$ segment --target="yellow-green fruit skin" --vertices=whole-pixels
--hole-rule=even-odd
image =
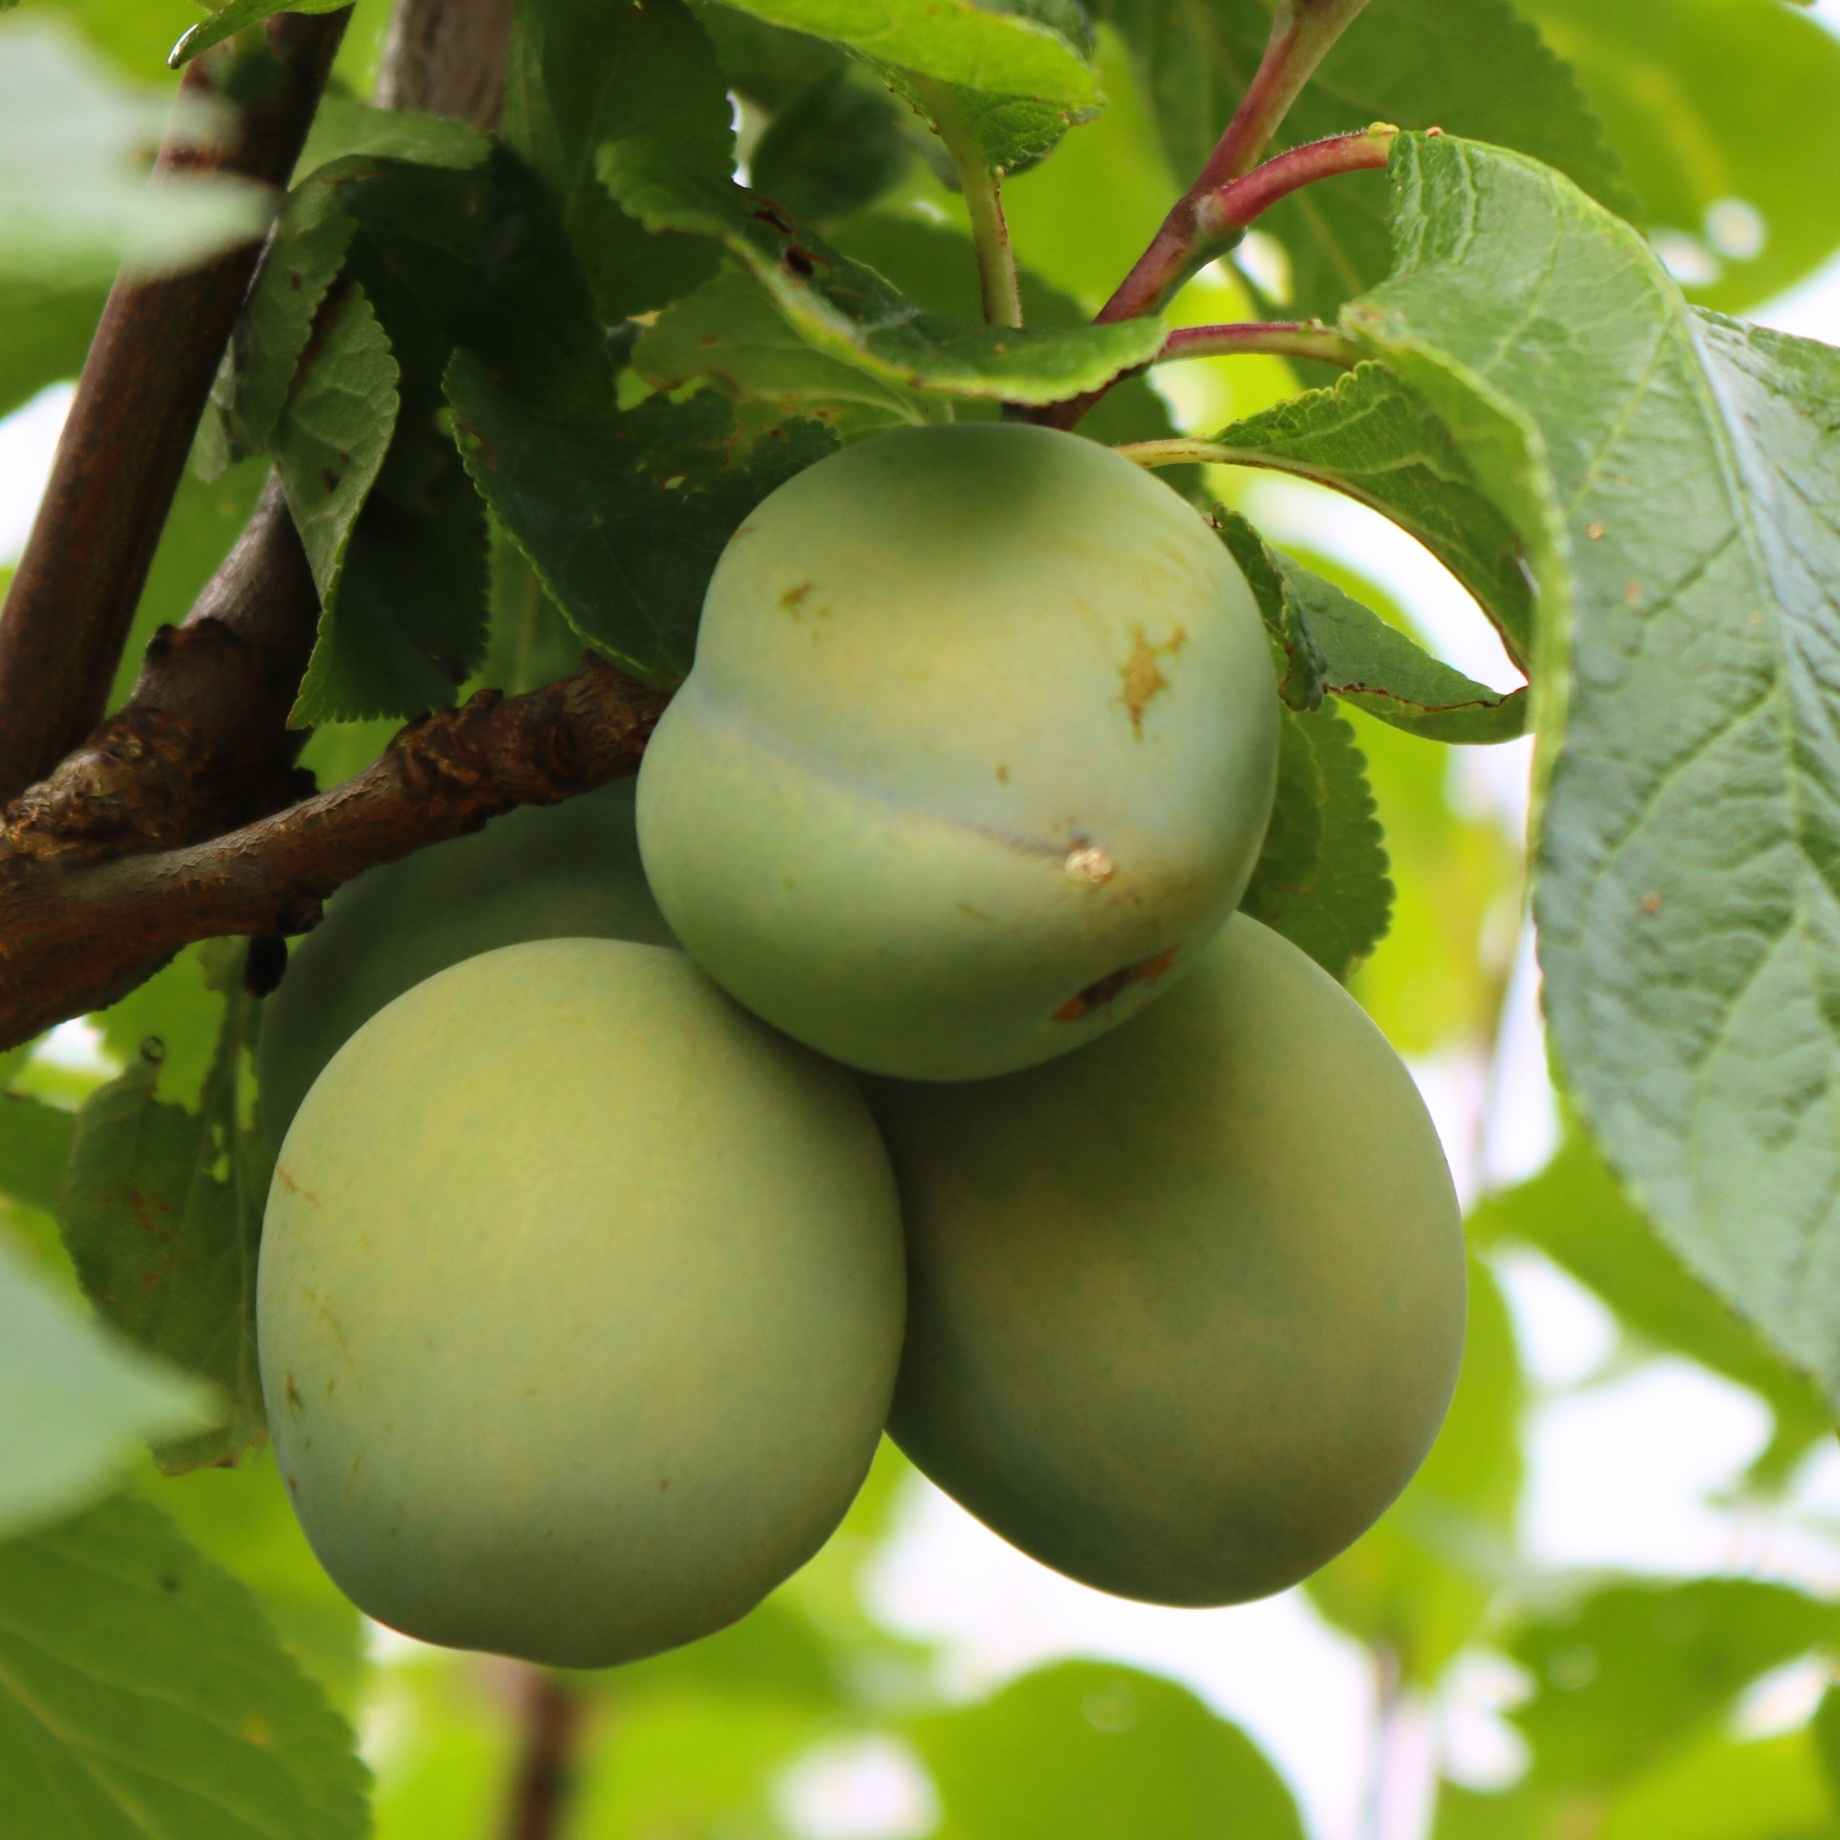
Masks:
[[[1434,1128],[1405,1068],[1353,998],[1281,936],[1237,915],[1173,998],[1087,1051],[993,1082],[954,1087],[873,1081],[870,1095],[897,1171],[909,1240],[909,1329],[889,1431],[925,1473],[1015,1546],[1075,1579],[1126,1597],[1186,1606],[1237,1603],[1285,1588],[1319,1567],[1370,1526],[1411,1476],[1438,1430],[1456,1379],[1464,1324],[1465,1268],[1458,1204]]]
[[[897,1205],[886,1157],[861,1096],[841,1070],[763,1027],[672,950],[595,939],[502,947],[435,975],[378,1012],[333,1058],[295,1115],[272,1180],[257,1280],[262,1387],[280,1466],[307,1537],[335,1582],[375,1619],[428,1641],[572,1667],[609,1665],[663,1650],[728,1625],[806,1560],[836,1526],[865,1475],[887,1412],[903,1324],[903,1269]]]
[[[470,836],[435,845],[358,878],[334,895],[319,926],[292,947],[284,981],[264,1005],[256,1058],[262,1129],[277,1148],[303,1097],[336,1049],[386,1003],[437,971],[499,946],[543,938],[605,937],[659,945],[675,943],[644,879],[636,847],[634,782],[629,779],[552,807],[518,807]]]
[[[988,1077],[1085,1045],[1165,989],[1238,902],[1263,841],[1275,785],[1278,715],[1268,644],[1248,585],[1216,535],[1172,490],[1108,449],[1075,435],[1016,423],[900,429],[831,455],[769,495],[730,541],[710,582],[692,670],[649,743],[640,774],[638,828],[646,873],[672,929],[709,973],[774,1025],[854,1067],[923,1080]]]

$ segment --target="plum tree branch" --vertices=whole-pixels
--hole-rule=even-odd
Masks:
[[[122,854],[121,837],[71,838],[36,823],[33,798],[8,807],[0,863],[0,1045],[12,1045],[67,1017],[103,1006],[145,975],[146,967],[188,943],[219,936],[295,932],[315,924],[325,895],[363,870],[404,857],[426,844],[465,834],[517,805],[555,803],[634,771],[669,693],[640,686],[603,663],[591,661],[577,674],[516,698],[485,689],[458,709],[437,712],[405,727],[373,765],[337,787],[201,841]],[[78,759],[69,770],[91,775],[76,802],[87,812],[106,807],[110,774],[132,778],[141,759]]]
[[[555,1674],[534,1667],[527,1669],[520,1683],[520,1740],[504,1827],[504,1840],[559,1840],[572,1796],[576,1757],[585,1710],[580,1698]]]
[[[221,355],[259,258],[261,242],[250,242],[180,275],[118,281],[105,305],[60,442],[46,493],[0,620],[0,800],[46,773],[96,725]],[[348,11],[315,16],[280,15],[267,21],[261,45],[193,61],[182,80],[181,92],[246,95],[228,144],[207,153],[170,141],[158,155],[160,168],[214,169],[282,187],[294,165],[349,15]],[[254,58],[271,66],[259,83],[247,67]]]

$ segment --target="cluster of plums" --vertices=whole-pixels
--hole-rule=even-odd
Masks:
[[[1095,1587],[1168,1604],[1232,1603],[1288,1586],[1356,1538],[1406,1482],[1441,1422],[1460,1356],[1465,1282],[1456,1204],[1436,1135],[1405,1069],[1351,997],[1283,938],[1236,912],[1272,808],[1277,716],[1267,645],[1248,588],[1207,524],[1161,483],[1080,436],[992,424],[900,431],[843,450],[780,488],[735,535],[712,580],[694,662],[630,785],[506,819],[355,883],[299,951],[262,1027],[259,1103],[278,1148],[258,1278],[261,1367],[274,1439],[303,1527],[335,1580],[373,1617],[428,1640],[568,1665],[615,1664],[707,1634],[740,1616],[822,1545],[854,1497],[884,1426],[927,1474],[1020,1549]]]

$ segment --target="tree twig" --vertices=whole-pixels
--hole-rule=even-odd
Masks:
[[[1388,124],[1375,124],[1365,129],[1312,142],[1283,153],[1212,191],[1187,197],[1171,216],[1133,272],[1143,291],[1131,314],[1152,312],[1183,279],[1236,240],[1265,210],[1302,187],[1332,176],[1385,167],[1399,130]],[[1023,411],[1021,418],[1057,428],[1072,428],[1119,379],[1115,377],[1102,386],[1056,404]]]
[[[1296,98],[1321,61],[1365,5],[1367,0],[1282,0],[1260,65],[1225,131],[1195,181],[1172,208],[1146,250],[1096,317],[1102,324],[1153,313],[1180,282],[1218,250],[1198,247],[1197,222],[1206,202],[1252,171]]]
[[[1165,339],[1152,364],[1213,356],[1261,354],[1306,359],[1351,369],[1363,356],[1353,342],[1319,320],[1304,321],[1244,322],[1176,328]]]
[[[575,675],[516,698],[482,690],[461,708],[434,713],[403,729],[376,763],[342,785],[224,834],[176,848],[104,855],[119,844],[36,850],[20,832],[19,804],[8,810],[13,853],[0,852],[0,1047],[26,1038],[62,1019],[105,1005],[154,963],[187,943],[217,936],[297,932],[316,924],[323,898],[359,872],[472,829],[519,804],[558,802],[634,770],[669,694],[641,686],[596,660]]]
[[[51,768],[96,725],[212,381],[259,256],[261,243],[252,241],[180,275],[117,282],[104,310],[61,438],[47,489],[0,621],[0,799],[8,798]],[[266,22],[264,48],[197,59],[188,67],[180,91],[195,94],[229,87],[254,94],[239,110],[229,144],[209,154],[168,143],[158,165],[233,173],[280,187],[291,173],[350,10],[317,16],[281,15]],[[248,80],[247,58],[271,61],[273,72],[260,84]]]
[[[398,0],[385,43],[375,100],[384,108],[429,111],[455,116],[486,132],[496,127],[501,109],[514,0]]]
[[[585,1709],[579,1697],[551,1672],[531,1667],[521,1682],[521,1738],[504,1826],[504,1840],[558,1840],[574,1786],[576,1755]]]

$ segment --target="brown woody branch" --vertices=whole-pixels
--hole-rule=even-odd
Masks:
[[[432,111],[459,117],[484,132],[496,129],[501,107],[514,0],[398,0],[385,45],[376,96],[380,107]]]
[[[252,242],[176,276],[118,282],[105,306],[59,446],[50,481],[0,622],[0,800],[9,797],[53,768],[97,723],[216,369],[258,260],[261,244]],[[278,15],[265,26],[266,47],[276,68],[271,82],[236,84],[252,94],[240,104],[229,143],[208,153],[168,144],[158,165],[235,174],[280,187],[293,168],[350,12],[316,16]],[[187,70],[181,93],[213,93],[250,53],[197,59]]]
[[[322,900],[351,876],[466,832],[517,805],[559,802],[634,770],[669,694],[635,684],[605,664],[592,662],[574,676],[516,698],[482,690],[463,707],[427,716],[403,730],[371,768],[331,790],[204,842],[89,861],[81,850],[19,848],[0,856],[0,1046],[23,1040],[57,1021],[104,1005],[178,947],[217,936],[297,932],[316,924]],[[16,804],[7,823],[19,832]]]

